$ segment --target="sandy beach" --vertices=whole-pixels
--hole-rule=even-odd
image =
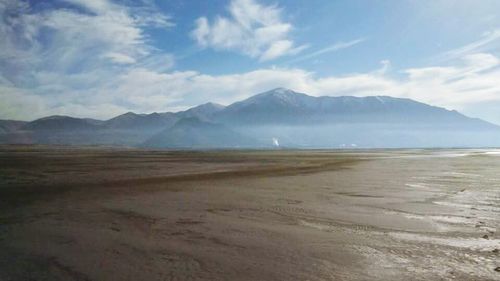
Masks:
[[[0,280],[500,280],[500,184],[500,154],[493,150],[359,150],[193,151],[174,151],[84,147],[2,146],[0,150]]]

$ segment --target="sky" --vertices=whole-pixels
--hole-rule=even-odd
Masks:
[[[0,119],[31,120],[52,114],[105,119],[130,111],[141,113],[177,111],[208,102],[215,102],[225,105],[274,88],[283,87],[315,96],[359,96],[382,95],[407,98],[459,111],[500,125],[500,0],[372,0],[265,0],[136,0],[62,0],[44,1],[0,0]]]

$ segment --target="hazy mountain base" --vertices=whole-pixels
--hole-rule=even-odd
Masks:
[[[0,154],[0,280],[498,280],[499,240],[500,157],[497,151],[445,150],[375,151],[317,151],[187,152],[29,147],[2,147]]]
[[[170,148],[229,148],[244,147],[248,148],[265,147],[264,142],[260,143],[256,140],[236,132],[229,128],[221,124],[210,123],[202,121],[197,118],[183,118],[172,127],[168,128],[146,140],[142,145],[145,147]]]
[[[288,148],[343,148],[347,147],[372,148],[400,148],[451,147],[500,147],[500,130],[468,130],[442,127],[441,129],[429,128],[425,125],[419,126],[413,126],[394,124],[366,124],[346,123],[348,124],[291,126],[281,125],[232,127],[234,130],[249,135],[258,140],[262,147],[268,146],[272,146],[272,140],[277,139],[281,147]]]
[[[348,147],[371,148],[444,147],[500,147],[500,132],[496,130],[473,130],[443,129],[439,130],[420,128],[410,129],[406,126],[375,124],[351,124],[295,126],[280,125],[256,126],[236,126],[230,127],[219,124],[208,123],[210,125],[194,126],[179,126],[165,129],[123,130],[80,131],[76,132],[55,131],[21,132],[5,134],[0,134],[0,143],[35,144],[88,145],[102,145],[192,149],[201,148],[278,148],[272,140],[276,139],[282,148],[343,148]]]

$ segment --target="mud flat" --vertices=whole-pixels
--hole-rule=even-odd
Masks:
[[[500,264],[500,154],[494,150],[461,150],[247,151],[163,151],[105,148],[84,148],[29,146],[1,146],[0,151],[0,280],[500,280],[500,272],[495,270]]]

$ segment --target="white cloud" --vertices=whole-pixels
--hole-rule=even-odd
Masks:
[[[382,60],[381,62],[380,60],[381,68],[377,69],[374,73],[381,75],[383,75],[387,73],[391,68],[391,62],[388,60]]]
[[[196,27],[191,34],[192,38],[202,47],[211,47],[218,50],[234,50],[263,61],[271,60],[282,56],[299,53],[306,46],[295,46],[295,43],[289,38],[289,34],[293,28],[291,24],[283,21],[281,14],[281,9],[275,6],[267,6],[261,5],[253,0],[233,0],[228,7],[229,17],[218,16],[211,24],[206,17],[198,18],[195,23]]]
[[[137,61],[133,58],[127,55],[119,53],[113,52],[111,52],[106,54],[103,56],[110,59],[114,62],[120,64],[132,64],[136,62]]]
[[[408,75],[408,81],[402,85],[406,96],[434,104],[448,107],[458,109],[466,108],[468,104],[490,101],[500,101],[500,86],[497,82],[500,78],[500,60],[495,55],[479,53],[465,56],[461,59],[461,63],[454,66],[440,67],[429,67],[408,69],[404,72]]]
[[[106,0],[64,0],[69,3],[75,4],[82,7],[87,9],[87,10],[97,14],[101,14],[104,13],[111,8],[117,8],[112,3]]]

